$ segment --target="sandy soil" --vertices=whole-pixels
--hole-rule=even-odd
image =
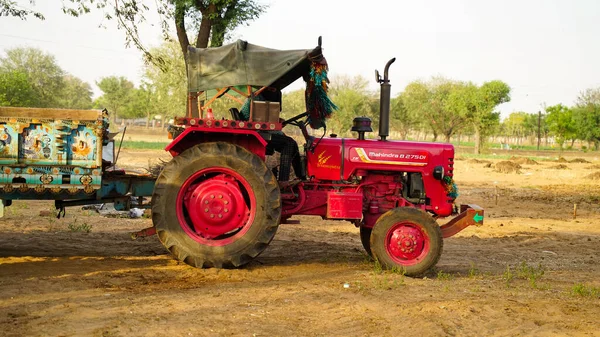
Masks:
[[[465,159],[456,162],[456,179],[461,191],[460,203],[478,203],[486,209],[485,226],[469,228],[444,242],[444,252],[436,269],[423,278],[413,279],[396,273],[382,272],[363,253],[357,229],[350,224],[302,217],[300,225],[282,225],[273,242],[262,255],[245,268],[237,270],[193,269],[172,259],[154,236],[133,241],[128,233],[151,226],[150,219],[113,219],[75,208],[68,209],[66,218],[58,220],[48,213],[53,203],[38,201],[15,201],[0,222],[0,336],[212,336],[235,335],[258,336],[358,336],[369,335],[396,336],[404,334],[419,336],[600,336],[600,260],[600,181],[584,178],[598,170],[598,159],[588,155],[588,163],[566,163],[567,169],[555,169],[557,162],[541,161],[536,165],[523,164],[520,173],[501,174],[485,164]],[[123,151],[121,162],[134,166],[145,166],[166,155],[159,151]],[[577,218],[573,220],[573,206],[577,203]],[[76,229],[92,226],[89,233]]]

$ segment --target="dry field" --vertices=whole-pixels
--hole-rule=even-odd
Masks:
[[[461,203],[477,203],[486,209],[485,226],[468,228],[458,235],[445,241],[443,255],[436,269],[423,278],[414,279],[395,273],[381,271],[363,253],[357,229],[348,223],[301,217],[301,225],[282,225],[273,242],[262,255],[245,268],[237,270],[193,269],[172,259],[154,236],[131,241],[129,233],[151,226],[150,219],[119,219],[102,217],[95,213],[74,208],[68,209],[66,218],[58,220],[48,213],[54,204],[40,201],[15,201],[0,221],[0,336],[213,336],[234,335],[257,336],[396,336],[407,334],[420,336],[600,336],[600,180],[591,178],[600,176],[600,160],[592,156],[583,157],[590,163],[543,161],[520,164],[521,168],[510,173],[496,172],[508,164],[495,166],[500,160],[485,162],[467,159],[457,161],[456,169]],[[124,150],[120,162],[132,166],[146,166],[160,157],[169,158],[162,151]],[[573,205],[577,203],[577,218],[573,219]]]

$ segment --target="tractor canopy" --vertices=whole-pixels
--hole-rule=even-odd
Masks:
[[[282,89],[302,77],[306,83],[305,98],[309,124],[315,129],[325,127],[325,120],[337,108],[327,95],[328,73],[327,63],[322,53],[320,37],[318,45],[315,49],[291,50],[279,50],[262,47],[240,40],[224,46],[213,48],[200,48],[188,47],[187,59],[188,71],[188,97],[201,102],[201,110],[207,109],[215,99],[227,95],[244,104],[242,115],[246,116],[245,111],[250,110],[249,106],[257,99],[261,100],[259,94],[268,88],[280,94]],[[238,99],[247,99],[248,105]]]
[[[267,48],[249,43],[238,39],[236,42],[216,48],[202,48],[188,47],[188,92],[205,92],[213,89],[227,87],[244,87],[248,85],[256,87],[271,87],[281,90],[302,76],[309,76],[311,60],[320,62],[322,58],[321,47],[319,46],[311,50],[279,50]]]

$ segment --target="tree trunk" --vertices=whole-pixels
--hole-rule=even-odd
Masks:
[[[216,6],[214,3],[210,3],[205,9],[201,9],[202,19],[200,24],[200,28],[197,36],[196,45],[197,48],[207,48],[210,36],[212,26],[212,22],[211,18],[216,12]]]
[[[446,135],[445,133],[445,141],[446,143],[450,143],[451,142],[451,138],[452,134],[451,133],[447,133]]]
[[[185,60],[187,53],[187,47],[190,45],[185,25],[185,11],[184,7],[180,2],[176,2],[175,13],[175,21],[176,31],[181,50]],[[187,61],[186,63],[186,69],[187,67]]]
[[[481,154],[481,142],[482,144],[481,135],[481,131],[479,126],[475,125],[474,127],[475,133],[475,142],[474,153],[477,154]]]

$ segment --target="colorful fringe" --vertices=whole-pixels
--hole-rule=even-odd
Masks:
[[[327,94],[328,87],[327,86],[328,82],[327,74],[328,70],[327,65],[315,62],[311,62],[310,76],[305,93],[306,106],[309,117],[309,123],[312,129],[318,129],[325,126],[325,119],[331,115],[333,111],[339,109],[330,99]]]
[[[453,199],[455,199],[459,196],[458,189],[452,178],[453,177],[445,176],[443,180],[444,180],[446,192],[447,192],[447,196]]]

